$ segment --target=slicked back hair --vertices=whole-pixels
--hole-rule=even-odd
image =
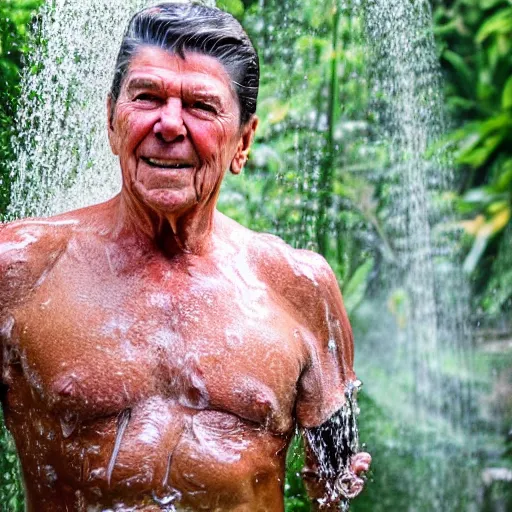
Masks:
[[[240,124],[244,125],[256,111],[257,98],[259,83],[259,61],[257,53],[247,35],[237,20],[231,15],[219,9],[196,4],[170,3],[164,3],[139,11],[131,20],[121,43],[110,93],[112,104],[112,116],[121,90],[122,84],[132,59],[142,46],[156,46],[184,58],[187,51],[200,53],[216,58],[222,63],[230,78],[237,96],[240,108]]]

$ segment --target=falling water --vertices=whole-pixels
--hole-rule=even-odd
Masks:
[[[444,407],[441,381],[440,357],[445,347],[460,349],[463,345],[470,346],[469,335],[466,329],[464,305],[467,301],[465,284],[456,268],[455,240],[457,233],[450,224],[450,204],[447,198],[452,182],[451,171],[441,149],[432,155],[427,154],[430,147],[439,142],[445,130],[439,66],[432,30],[432,21],[429,3],[422,0],[411,2],[399,0],[385,1],[376,0],[368,3],[366,14],[368,33],[376,54],[374,92],[385,96],[380,105],[382,137],[387,138],[391,164],[385,178],[390,185],[390,197],[386,224],[393,236],[393,248],[397,259],[393,263],[399,271],[392,276],[406,290],[409,314],[407,338],[413,341],[409,354],[414,370],[417,401],[428,401],[429,415],[440,413]],[[450,396],[452,415],[459,399],[465,400],[468,396]],[[459,410],[453,421],[464,421],[465,413]],[[421,406],[414,413],[421,413]],[[453,304],[447,304],[450,296]]]
[[[359,411],[356,398],[361,385],[361,381],[355,381],[347,386],[345,394],[346,402],[337,414],[325,425],[313,429],[305,430],[304,435],[316,456],[316,460],[320,461],[318,472],[318,477],[325,482],[325,496],[318,499],[318,505],[327,507],[341,499],[340,508],[341,512],[348,512],[350,504],[350,487],[353,476],[350,466],[350,458],[359,451],[359,435],[356,420]]]
[[[456,482],[452,477],[454,460],[443,454],[449,445],[458,446],[470,462],[474,442],[469,431],[472,407],[469,381],[471,345],[471,334],[468,327],[468,284],[461,274],[457,258],[458,236],[450,196],[453,183],[449,160],[440,144],[445,128],[440,70],[433,34],[430,3],[425,0],[371,0],[366,3],[365,18],[369,43],[374,53],[372,71],[374,106],[379,113],[381,135],[389,149],[389,165],[382,177],[389,191],[385,224],[393,243],[394,259],[383,274],[388,306],[396,312],[402,308],[405,321],[400,330],[381,342],[394,354],[392,365],[402,377],[401,386],[414,400],[405,400],[399,408],[391,389],[384,390],[391,399],[382,398],[388,407],[400,412],[417,431],[414,449],[419,465],[427,463],[431,469],[414,475],[417,468],[411,467],[411,474],[404,477],[411,487],[409,510],[467,510],[460,500],[469,499],[472,474],[463,467],[458,468]],[[374,367],[382,368],[382,361],[373,361]],[[425,483],[427,473],[431,475]]]

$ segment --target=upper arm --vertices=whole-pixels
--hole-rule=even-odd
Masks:
[[[44,228],[19,221],[11,223],[0,224],[0,369],[3,368],[4,348],[5,341],[9,339],[12,328],[14,307],[28,296],[36,280],[44,262],[44,256],[41,256],[41,244],[44,240]]]
[[[26,272],[28,255],[22,250],[28,247],[35,237],[19,228],[19,223],[10,223],[6,224],[0,224],[0,320],[6,313],[22,292]]]
[[[315,427],[321,425],[345,404],[347,386],[356,379],[353,368],[354,354],[352,331],[335,275],[324,258],[314,255],[314,288],[309,296],[310,306],[313,316],[309,329],[313,336],[307,345],[308,361],[299,381],[296,408],[297,421],[301,427]]]
[[[321,256],[311,251],[294,249],[276,237],[268,235],[258,237],[259,242],[253,245],[252,259],[258,262],[263,279],[268,283],[291,315],[301,326],[301,374],[296,384],[295,415],[298,425],[303,428],[316,427],[322,424],[344,405],[346,387],[356,379],[353,369],[354,353],[352,331],[335,275],[326,260]]]
[[[11,293],[9,290],[9,279],[8,275],[9,271],[9,231],[6,224],[0,224],[0,392],[2,389],[2,381],[4,358],[4,342],[6,326],[5,327],[8,317],[8,312]]]
[[[356,422],[357,409],[356,394],[358,383],[353,369],[354,357],[353,334],[335,275],[325,260],[320,258],[317,265],[316,278],[318,292],[315,310],[316,316],[314,345],[311,349],[310,362],[299,383],[299,393],[296,408],[298,421],[305,443],[306,464],[303,473],[304,482],[313,504],[313,510],[340,510],[341,503],[347,504],[349,499],[359,492],[359,481],[352,473],[350,467],[352,457],[358,450],[358,434]]]

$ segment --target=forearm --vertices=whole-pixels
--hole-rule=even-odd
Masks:
[[[330,511],[339,510],[348,510],[348,501],[361,491],[355,488],[361,481],[351,466],[353,456],[358,452],[359,446],[358,433],[356,421],[357,412],[356,393],[358,385],[357,381],[347,386],[345,404],[326,422],[318,427],[303,430],[306,452],[306,464],[302,474],[309,495],[312,500],[314,510]]]

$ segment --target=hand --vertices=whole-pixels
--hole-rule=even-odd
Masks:
[[[368,472],[372,459],[370,454],[366,452],[360,452],[356,454],[351,458],[350,468],[358,477],[363,473]]]
[[[368,472],[371,462],[371,457],[369,453],[363,452],[359,452],[352,457],[349,470],[341,475],[337,480],[335,485],[344,496],[349,499],[353,499],[361,493],[364,487],[365,479],[363,473]]]

